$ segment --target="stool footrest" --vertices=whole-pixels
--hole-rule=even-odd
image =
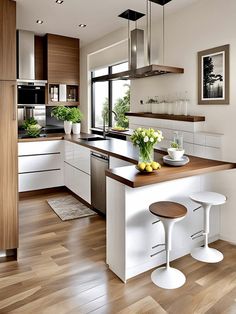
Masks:
[[[193,212],[194,212],[200,209],[201,208],[203,207],[201,206],[198,207],[194,209],[193,208]]]
[[[192,239],[193,240],[204,235],[204,230],[201,230],[195,233],[190,236]]]
[[[165,246],[167,244],[164,243],[162,244],[158,244],[152,247],[152,249],[154,249],[160,246]]]
[[[164,249],[160,251],[150,255],[150,257],[153,257],[167,250],[165,249]]]

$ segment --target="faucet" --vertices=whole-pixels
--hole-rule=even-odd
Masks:
[[[116,112],[112,110],[108,110],[106,114],[103,115],[103,138],[106,139],[107,130],[106,129],[106,116],[109,116],[109,113],[113,113],[117,119],[117,117],[118,117]]]

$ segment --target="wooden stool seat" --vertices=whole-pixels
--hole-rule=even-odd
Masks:
[[[169,219],[174,219],[183,217],[187,214],[187,210],[186,207],[178,203],[169,201],[159,201],[161,202],[157,202],[150,205],[149,209],[151,213],[157,216]]]

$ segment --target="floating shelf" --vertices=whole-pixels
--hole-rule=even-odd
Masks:
[[[186,115],[188,116],[182,115],[174,115],[162,114],[146,113],[142,112],[136,113],[132,112],[128,112],[124,115],[128,116],[132,116],[148,118],[161,119],[169,120],[173,120],[189,122],[201,122],[205,121],[205,117],[203,116],[194,116]]]

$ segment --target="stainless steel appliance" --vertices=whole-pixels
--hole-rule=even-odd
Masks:
[[[109,164],[109,160],[108,156],[93,152],[91,154],[91,205],[100,212],[105,215],[106,213],[106,177],[105,172],[107,168],[108,170]]]
[[[18,126],[23,126],[21,125],[25,122],[23,121],[30,118],[35,118],[42,127],[44,127],[46,124],[46,106],[44,105],[18,105]]]
[[[17,90],[18,106],[18,125],[21,126],[26,119],[34,117],[42,127],[46,125],[46,117],[45,94],[45,82],[34,81],[36,82],[18,82]]]

